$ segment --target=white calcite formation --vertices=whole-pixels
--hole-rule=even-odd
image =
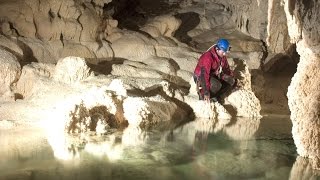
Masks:
[[[74,57],[67,57],[57,62],[55,70],[53,74],[53,79],[60,82],[67,83],[73,83],[81,81],[87,78],[92,75],[92,72],[90,72],[90,68],[86,65],[86,62],[84,58]]]
[[[310,158],[313,168],[320,169],[320,142],[319,138],[320,134],[320,128],[319,124],[320,120],[320,116],[319,112],[320,106],[319,100],[320,96],[320,84],[319,80],[320,78],[320,72],[319,68],[320,64],[320,47],[319,24],[319,13],[320,2],[313,0],[311,1],[285,1],[285,8],[288,26],[290,26],[289,33],[291,41],[297,43],[297,51],[300,56],[300,61],[298,64],[297,71],[292,79],[287,93],[289,106],[291,113],[291,117],[293,125],[292,130],[294,141],[297,147],[297,151],[301,156]]]

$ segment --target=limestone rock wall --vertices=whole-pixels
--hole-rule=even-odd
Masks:
[[[261,61],[261,68],[267,72],[277,61],[282,61],[283,57],[292,58],[293,51],[292,53],[291,49],[292,45],[289,37],[286,17],[283,6],[283,2],[280,0],[270,0],[266,1],[254,0],[230,1],[214,0],[213,3],[220,3],[224,5],[226,10],[231,12],[231,18],[235,25],[237,29],[246,34],[254,38],[259,39],[265,43],[265,51],[264,49],[265,56],[260,57],[255,61]]]
[[[47,40],[54,40],[62,38],[66,40],[76,40],[91,41],[95,39],[95,34],[100,22],[101,18],[103,3],[107,3],[111,0],[106,0],[98,2],[85,0],[77,1],[72,0],[62,1],[46,0],[42,1],[32,0],[23,0],[18,3],[15,1],[1,1],[0,17],[2,17],[2,32],[6,35],[14,35],[15,33],[23,37],[37,38]]]
[[[74,0],[61,1],[49,0],[40,1],[34,0],[28,0],[14,1],[4,0],[0,2],[0,32],[8,37],[18,37],[19,46],[24,46],[24,54],[26,54],[27,61],[32,61],[32,57],[38,61],[49,63],[56,63],[59,58],[73,55],[78,56],[91,58],[108,57],[113,56],[107,45],[103,48],[104,44],[105,32],[106,28],[109,23],[103,16],[103,6],[112,0],[82,0],[78,1]],[[114,28],[113,21],[110,26]]]

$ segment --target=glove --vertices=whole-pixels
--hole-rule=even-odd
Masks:
[[[235,83],[235,78],[233,78],[233,77],[228,75],[224,75],[223,78],[223,80],[229,84],[231,86],[233,86]]]

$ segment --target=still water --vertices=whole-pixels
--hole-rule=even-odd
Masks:
[[[34,180],[51,179],[67,180],[72,179],[82,180],[93,179],[114,179],[118,180],[125,179],[184,179],[188,180],[197,179],[282,179],[320,179],[319,173],[311,169],[306,159],[297,156],[296,149],[291,134],[291,123],[288,116],[266,116],[261,119],[253,119],[239,118],[227,123],[204,120],[196,120],[168,130],[154,130],[144,131],[136,127],[129,127],[122,131],[114,131],[108,135],[100,136],[88,135],[68,137],[64,135],[54,134],[49,135],[44,132],[23,130],[22,132],[10,132],[1,131],[0,136],[2,140],[0,154],[0,179],[30,179]]]

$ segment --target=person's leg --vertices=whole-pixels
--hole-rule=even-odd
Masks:
[[[215,76],[211,76],[210,79],[210,85],[211,83],[210,90],[210,98],[216,98],[215,101],[216,101],[218,94],[218,93],[220,90],[222,86],[222,84],[220,80],[216,77]]]
[[[196,85],[196,90],[199,97],[199,100],[203,100],[203,97],[201,93],[201,88],[200,90],[201,86],[200,81],[199,82],[199,77],[197,77],[194,73],[193,78]]]
[[[233,87],[228,83],[224,81],[222,81],[222,86],[218,93],[217,92],[218,99],[220,99],[221,103],[222,101],[227,94],[231,91]]]

